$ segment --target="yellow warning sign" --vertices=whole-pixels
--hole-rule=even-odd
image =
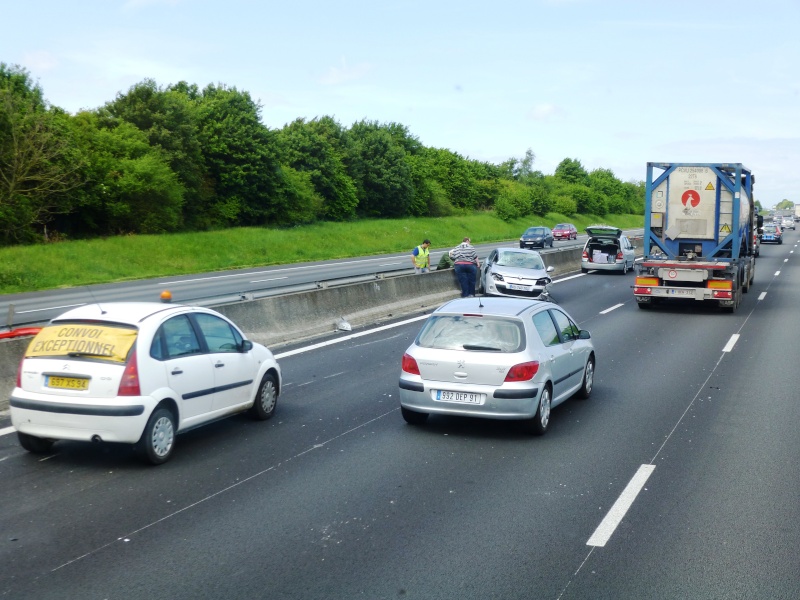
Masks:
[[[713,191],[715,189],[713,185],[713,183],[709,182],[705,188],[705,190],[709,191]]]
[[[720,228],[720,232],[725,233],[730,233],[731,231],[729,224],[725,223],[723,224],[722,224]]]

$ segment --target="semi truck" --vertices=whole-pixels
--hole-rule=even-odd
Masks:
[[[763,220],[754,205],[753,189],[754,175],[740,163],[687,163],[649,162],[647,166],[643,244],[643,260],[637,264],[634,294],[639,308],[648,309],[660,303],[687,300],[714,303],[724,311],[734,312],[754,281],[758,237]]]

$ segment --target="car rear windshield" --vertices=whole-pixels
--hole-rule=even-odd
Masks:
[[[536,228],[531,228],[526,231],[526,235],[544,235],[545,231],[544,228],[538,227]]]
[[[45,327],[30,341],[25,357],[46,357],[65,358],[88,357],[124,363],[137,337],[138,329],[87,322],[54,323]]]
[[[416,340],[417,345],[427,348],[455,350],[485,351],[506,353],[521,352],[525,347],[525,335],[522,323],[518,320],[499,317],[462,315],[434,315],[425,323]]]

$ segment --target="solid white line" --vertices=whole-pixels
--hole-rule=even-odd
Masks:
[[[254,280],[249,283],[256,283],[272,281],[279,280],[288,279],[288,277],[275,277],[277,278],[273,278],[258,280]]]
[[[655,468],[655,465],[641,465],[636,474],[635,474],[588,541],[586,545],[604,547],[624,517]]]
[[[34,309],[23,311],[16,311],[17,314],[22,314],[42,311],[56,309],[61,309],[68,308],[85,305],[87,303],[78,303],[80,304],[66,305],[62,306],[50,307],[39,309]]]
[[[787,259],[784,259],[783,263],[784,261],[784,263],[788,262],[788,258],[785,258]]]
[[[304,347],[274,355],[276,359],[280,359],[335,344],[378,332],[402,326],[411,323],[426,319],[430,316],[428,315],[422,315],[410,319],[353,334]]]
[[[5,435],[7,435],[15,432],[16,431],[14,427],[10,426],[11,427],[7,427],[0,429],[0,436]]]
[[[621,303],[616,305],[615,305],[604,310],[599,313],[600,314],[606,314],[620,307],[624,306],[625,305]]]
[[[762,300],[766,297],[767,293],[766,290],[759,295],[758,300]]]
[[[723,349],[722,352],[731,352],[733,349],[740,336],[740,334],[733,334]]]

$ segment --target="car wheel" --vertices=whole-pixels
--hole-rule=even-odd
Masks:
[[[581,272],[585,274],[586,273],[588,273],[589,269],[582,267],[581,268]]]
[[[528,424],[531,432],[535,435],[543,435],[546,431],[549,424],[551,408],[551,391],[549,386],[545,386],[541,394],[538,407],[536,413]]]
[[[422,425],[427,421],[429,414],[410,410],[406,408],[401,406],[401,413],[403,418],[408,424],[415,425]]]
[[[138,443],[138,447],[148,462],[154,465],[160,465],[167,461],[173,453],[175,442],[175,418],[170,410],[162,407],[156,409],[149,418],[141,438]]]
[[[37,454],[42,454],[50,451],[55,440],[52,440],[33,436],[18,431],[17,434],[19,443],[26,451]]]
[[[578,397],[582,399],[589,399],[593,387],[595,360],[593,354],[588,360],[585,367],[582,385],[577,394]]]
[[[549,244],[552,249],[554,242],[551,238],[550,244]]]
[[[274,376],[270,373],[266,373],[263,378],[259,387],[252,407],[250,410],[252,416],[258,420],[266,420],[271,418],[275,412],[278,396],[277,384]]]
[[[626,260],[624,260],[623,263],[623,268],[621,272],[621,273],[623,276],[627,274],[628,270],[628,265]]]

